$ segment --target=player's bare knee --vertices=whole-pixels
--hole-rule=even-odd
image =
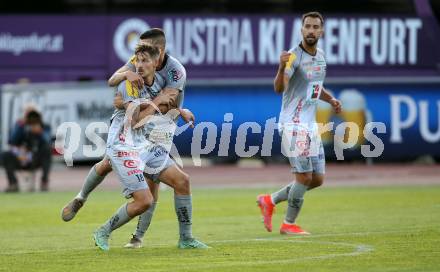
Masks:
[[[176,194],[181,195],[189,195],[190,193],[190,180],[189,175],[185,173],[181,173],[177,179],[176,180],[175,185],[176,185],[174,189]]]
[[[151,205],[152,203],[152,199],[148,198],[144,198],[140,199],[137,199],[137,200],[133,202],[133,211],[135,215],[139,215],[146,211]]]
[[[152,204],[153,200],[152,198],[147,198],[143,200],[141,204],[142,213],[148,209]]]
[[[309,186],[312,184],[313,178],[311,173],[296,173],[295,177],[297,182],[298,182],[304,185]]]
[[[324,176],[320,174],[314,174],[313,177],[310,187],[310,189],[316,188],[322,186],[322,185],[324,181]]]
[[[132,204],[131,202],[130,204],[131,208],[131,216],[136,216],[141,214],[144,212],[152,205],[153,199],[148,189],[145,190],[137,191],[132,194],[133,200]]]
[[[96,165],[95,163],[95,167],[96,173],[100,176],[104,176],[111,172],[112,170],[112,168],[108,159],[106,158],[105,158],[99,162]]]
[[[317,179],[313,181],[313,188],[316,188],[322,186],[323,182],[323,179]]]

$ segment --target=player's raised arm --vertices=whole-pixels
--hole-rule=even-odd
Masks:
[[[285,88],[286,87],[288,82],[288,78],[290,77],[289,72],[291,68],[292,64],[296,57],[294,53],[286,52],[288,51],[283,51],[280,56],[280,60],[279,65],[276,76],[274,80],[274,90],[276,93],[280,93],[284,92]]]
[[[115,87],[124,80],[126,80],[126,77],[125,72],[129,70],[130,68],[127,66],[125,65],[121,67],[116,71],[114,73],[109,79],[108,81],[108,85],[111,87]]]

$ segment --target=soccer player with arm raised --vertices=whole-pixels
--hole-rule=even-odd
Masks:
[[[323,32],[324,19],[319,12],[311,12],[303,15],[301,32],[303,37],[301,43],[296,47],[281,53],[279,67],[274,82],[274,89],[276,93],[282,94],[282,106],[279,121],[279,129],[283,139],[283,148],[287,151],[295,181],[276,192],[270,195],[259,195],[257,201],[264,219],[264,225],[268,232],[272,231],[272,216],[276,204],[288,200],[288,206],[285,217],[280,229],[280,234],[299,235],[310,234],[295,223],[302,207],[306,191],[318,187],[323,184],[325,169],[325,160],[323,147],[320,139],[316,122],[316,112],[318,99],[330,103],[337,114],[341,111],[341,103],[330,94],[323,86],[326,73],[326,63],[323,51],[317,48],[317,43]]]

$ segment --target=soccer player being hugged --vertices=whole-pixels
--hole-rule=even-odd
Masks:
[[[302,42],[296,47],[281,53],[279,67],[274,82],[274,89],[276,93],[282,94],[282,106],[279,119],[279,130],[282,137],[282,146],[284,155],[288,155],[295,181],[270,195],[258,195],[257,202],[264,219],[264,225],[268,232],[272,232],[272,215],[277,204],[283,201],[289,201],[285,217],[280,229],[280,234],[297,235],[310,234],[295,223],[303,204],[304,196],[307,191],[322,185],[325,171],[325,160],[323,147],[319,137],[318,126],[316,122],[316,115],[318,99],[329,103],[338,114],[341,110],[341,103],[330,94],[323,86],[326,73],[326,63],[323,51],[317,48],[317,43],[323,33],[324,20],[321,14],[317,12],[310,12],[302,15]]]
[[[156,104],[154,108],[152,104],[140,111],[141,102],[146,102],[145,99],[149,98],[150,89],[160,89],[158,82],[155,78],[155,70],[158,62],[159,52],[158,48],[147,45],[142,45],[137,47],[135,52],[137,60],[139,74],[142,75],[145,81],[145,86],[141,89],[137,89],[128,81],[121,82],[117,88],[116,93],[122,96],[124,103],[124,108],[116,110],[112,117],[112,120],[107,140],[106,155],[117,174],[123,188],[123,193],[126,198],[133,198],[132,202],[123,204],[112,217],[94,233],[95,244],[102,250],[109,250],[108,240],[112,231],[120,227],[128,222],[134,217],[144,213],[152,204],[153,198],[145,179],[143,173],[147,161],[148,149],[152,144],[145,138],[142,127],[135,130],[133,126],[139,122],[143,116],[154,114],[158,106],[164,102],[168,103],[167,99],[162,99],[161,95],[151,102]]]
[[[159,181],[163,182],[173,188],[176,214],[179,224],[179,238],[178,247],[183,249],[198,248],[208,248],[205,244],[193,238],[192,233],[192,198],[190,188],[189,176],[178,167],[169,156],[169,145],[175,130],[164,133],[163,128],[172,127],[167,120],[172,114],[168,114],[158,118],[152,118],[145,126],[143,132],[148,141],[155,145],[149,148],[150,154],[159,155],[149,163],[154,166],[145,167],[153,172],[160,165],[159,173],[144,173],[154,199],[150,208],[140,215],[135,232],[125,247],[134,248],[142,247],[142,240],[150,225],[157,202],[158,196]],[[145,31],[141,36],[139,44],[151,45],[159,48],[160,52],[155,73],[154,88],[147,88],[151,99],[160,97],[169,99],[170,108],[177,107],[178,114],[187,122],[194,122],[194,115],[188,110],[180,108],[183,101],[186,73],[184,67],[174,58],[165,53],[166,40],[164,32],[160,29],[155,28]],[[81,190],[76,197],[63,208],[61,216],[64,221],[71,221],[85,204],[87,199],[91,193],[104,179],[107,174],[111,172],[112,168],[106,156],[98,163],[94,165],[85,179]],[[130,90],[145,89],[145,78],[137,72],[137,56],[135,55],[122,67],[115,72],[109,80],[109,86],[121,86],[121,80],[130,86]],[[120,109],[121,99],[120,94],[115,96],[114,105]]]

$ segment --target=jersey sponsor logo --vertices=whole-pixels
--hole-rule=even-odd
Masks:
[[[320,86],[319,84],[315,84],[313,85],[313,89],[312,93],[311,98],[314,99],[318,98],[319,92],[320,94]]]
[[[292,133],[292,136],[304,136],[304,137],[309,135],[308,131],[307,130],[303,130],[295,131],[295,129]]]
[[[154,155],[155,157],[159,157],[163,155],[164,154],[168,154],[167,150],[166,150],[162,148],[161,148],[155,152]]]
[[[123,163],[124,166],[128,168],[137,168],[139,166],[140,162],[135,160],[125,160]]]
[[[159,145],[155,145],[157,146],[153,146],[149,151],[149,152],[153,153],[153,154],[156,158],[162,156],[164,154],[168,154],[168,151],[163,147]]]
[[[311,70],[314,63],[313,61],[303,61],[301,64],[301,65],[303,68],[304,69],[308,71],[310,71]]]
[[[144,171],[137,169],[133,169],[135,170],[131,170],[127,172],[127,175],[130,176],[137,174],[142,174],[143,172]]]
[[[305,152],[307,152],[307,154],[310,148],[310,144],[308,140],[306,139],[304,140],[297,140],[296,142],[296,146],[299,150],[301,153],[301,154]]]
[[[137,157],[139,156],[139,152],[135,151],[118,151],[117,153],[117,157]]]
[[[180,71],[174,68],[169,71],[168,70],[168,75],[169,79],[175,82],[176,82],[182,78],[183,77],[183,73]]]

